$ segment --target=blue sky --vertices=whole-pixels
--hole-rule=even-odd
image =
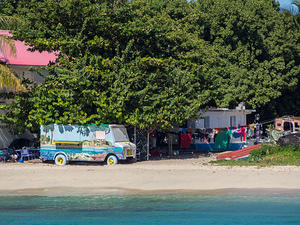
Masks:
[[[289,10],[293,12],[294,13],[298,12],[298,11],[297,7],[291,4],[291,2],[294,0],[278,0],[278,1],[280,4],[280,8]]]

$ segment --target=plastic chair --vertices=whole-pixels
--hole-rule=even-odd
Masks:
[[[24,157],[27,157],[28,160],[33,159],[34,159],[34,154],[30,153],[29,150],[30,149],[21,149],[21,159],[25,160],[24,159]]]

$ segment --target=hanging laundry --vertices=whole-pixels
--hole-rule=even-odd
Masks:
[[[238,133],[236,130],[232,132],[232,138],[236,139],[241,137],[241,133]]]
[[[192,136],[192,134],[180,134],[180,143],[181,147],[180,145],[181,148],[186,148],[184,149],[190,148]]]
[[[233,128],[231,127],[228,128],[226,128],[225,131],[228,131],[230,133],[231,137],[232,138],[233,138],[232,134],[233,136]]]
[[[256,126],[256,141],[259,142],[260,140],[260,126],[258,123]]]
[[[252,131],[254,131],[256,126],[256,124],[250,124],[249,126]]]
[[[225,150],[229,148],[230,144],[231,137],[231,133],[228,131],[224,131],[226,132],[219,132],[216,136],[214,145],[214,149],[217,150]]]
[[[246,127],[246,137],[249,138],[251,137],[251,131],[249,126],[247,129]]]
[[[212,140],[214,138],[216,130],[214,129],[213,128],[209,134],[208,132],[208,137]]]
[[[207,129],[206,130],[207,135],[208,134],[213,132],[213,129],[209,128]]]
[[[246,136],[245,132],[245,128],[241,128],[241,133],[240,135],[241,139],[241,143],[243,141],[245,141],[245,134]]]
[[[193,129],[191,128],[187,128],[187,133],[193,133]]]
[[[250,138],[254,136],[254,130],[253,130],[249,127],[248,127],[246,132],[247,138]]]
[[[209,143],[209,139],[207,135],[205,133],[203,137],[203,142],[205,143]]]

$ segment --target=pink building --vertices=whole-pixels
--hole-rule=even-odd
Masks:
[[[16,55],[13,55],[10,51],[8,46],[1,46],[0,53],[0,60],[8,65],[16,74],[20,76],[24,73],[25,77],[37,81],[41,81],[44,79],[36,73],[28,70],[31,68],[36,67],[45,66],[49,64],[49,62],[54,62],[57,58],[56,54],[53,52],[42,51],[44,52],[34,51],[34,52],[27,50],[31,47],[24,44],[26,43],[22,41],[13,41],[16,49]],[[11,36],[10,31],[0,30],[0,35]]]
[[[25,75],[23,77],[39,82],[43,81],[44,78],[39,75],[35,72],[30,70],[30,68],[34,68],[43,66],[47,66],[50,62],[54,62],[57,58],[56,54],[53,52],[42,51],[44,52],[34,51],[27,50],[31,47],[24,44],[26,42],[13,40],[16,51],[15,55],[10,52],[9,46],[2,45],[0,48],[0,60],[6,63],[8,67],[19,76]],[[35,137],[29,132],[24,133],[26,134],[16,136],[9,133],[7,129],[1,128],[0,131],[0,148],[4,148],[9,146],[14,139],[23,138],[31,140]],[[9,32],[5,30],[0,30],[0,35],[8,36],[12,36]],[[46,70],[41,71],[43,75],[48,75]]]

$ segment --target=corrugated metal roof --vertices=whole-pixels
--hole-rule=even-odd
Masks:
[[[256,110],[245,109],[243,110],[239,109],[235,109],[221,108],[210,108],[206,111],[204,112],[215,111],[221,112],[219,111],[230,112],[244,112],[248,114],[251,114],[252,112],[256,112]]]

